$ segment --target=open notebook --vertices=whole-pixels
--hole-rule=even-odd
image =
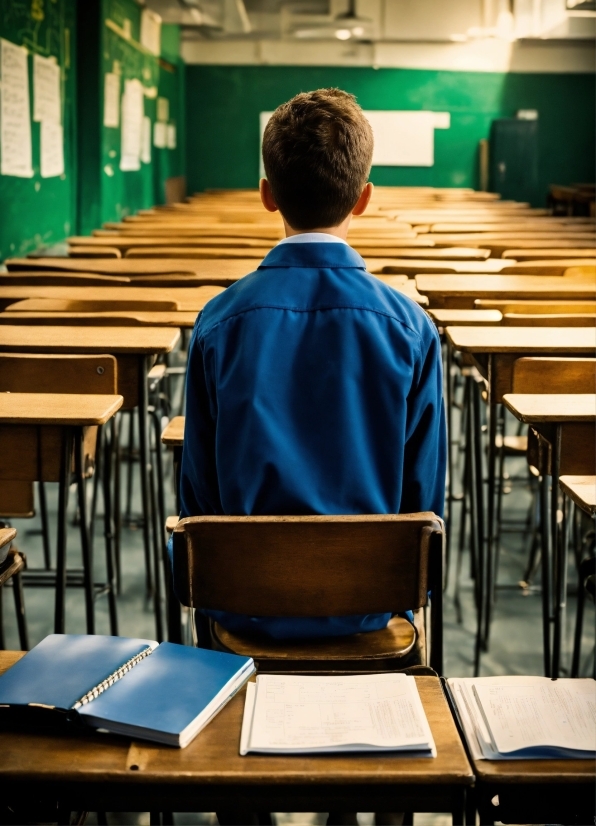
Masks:
[[[159,644],[150,640],[94,635],[49,635],[0,677],[0,710],[26,724],[28,718],[38,720],[40,712],[54,713],[56,717],[84,724],[96,729],[184,748],[254,673],[254,664],[251,658],[168,643]]]
[[[506,676],[477,678],[452,678],[447,681],[473,759],[490,759],[595,758],[596,754],[596,682],[591,679],[552,679],[544,677]]]
[[[414,678],[400,672],[374,675],[336,676],[259,675],[255,683],[248,683],[241,736],[240,755],[251,752],[281,754],[393,751],[432,757],[436,757],[436,749]]]

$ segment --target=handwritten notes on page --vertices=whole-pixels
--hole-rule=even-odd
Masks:
[[[61,123],[60,67],[54,59],[33,55],[34,99],[34,112],[33,119],[38,122],[49,121],[56,123]]]
[[[593,758],[596,754],[596,683],[590,679],[559,679],[555,681],[545,677],[505,676],[480,678],[452,678],[448,680],[472,755],[476,759],[498,759]]]
[[[256,684],[248,684],[241,738],[240,753],[256,752],[267,753],[312,753],[370,751],[394,751],[415,752],[421,756],[437,756],[434,743],[414,678],[405,674],[389,673],[385,674],[340,677],[277,675],[259,675]]]
[[[125,171],[136,171],[140,170],[144,111],[144,97],[142,83],[137,79],[125,80],[125,87],[121,107],[122,116],[121,121],[121,147],[120,170]]]
[[[104,114],[103,119],[104,127],[111,128],[118,128],[120,120],[120,76],[114,72],[105,73],[104,86]]]
[[[28,55],[26,50],[0,37],[0,71],[1,89],[0,112],[0,174],[21,177],[33,177],[28,67]]]

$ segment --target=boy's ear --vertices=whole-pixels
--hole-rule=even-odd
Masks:
[[[274,200],[268,180],[266,178],[262,178],[259,185],[260,195],[262,203],[266,210],[270,212],[275,212],[279,210]]]
[[[369,181],[365,186],[355,206],[352,211],[352,215],[358,216],[363,214],[368,206],[372,196],[374,188],[374,185]]]

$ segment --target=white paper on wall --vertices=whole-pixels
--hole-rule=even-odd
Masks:
[[[160,15],[148,9],[143,9],[141,16],[141,21],[140,40],[141,44],[153,54],[159,56],[161,52],[161,19]]]
[[[167,142],[167,124],[158,121],[154,123],[153,132],[153,143],[156,148],[166,148]]]
[[[167,147],[170,149],[176,149],[176,126],[173,124],[169,124],[167,127]]]
[[[120,121],[120,78],[118,74],[111,72],[105,74],[104,87],[104,117],[103,119],[104,127],[113,128],[118,128]]]
[[[373,130],[374,138],[373,166],[404,166],[419,167],[434,166],[434,135],[435,113],[428,111],[364,111],[365,115],[369,121]]]
[[[39,122],[47,120],[56,123],[61,123],[60,67],[54,60],[35,55],[33,57],[34,120]]]
[[[151,163],[151,119],[147,116],[143,117],[142,132],[141,161],[146,164]]]
[[[124,94],[122,95],[121,118],[121,149],[120,170],[125,171],[136,171],[140,170],[142,142],[142,135],[144,112],[144,98],[142,85],[139,79],[125,80]]]
[[[40,167],[41,177],[46,178],[60,176],[64,174],[64,157],[63,128],[61,124],[48,120],[42,120],[40,130]]]
[[[167,123],[169,120],[169,99],[162,97],[157,97],[157,120],[161,122]]]
[[[1,157],[0,174],[21,177],[33,177],[28,69],[28,54],[26,50],[0,37],[0,73],[1,89],[0,112],[0,151]]]

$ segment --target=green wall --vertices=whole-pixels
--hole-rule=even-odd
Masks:
[[[165,182],[167,178],[184,175],[185,139],[184,105],[184,66],[178,55],[179,38],[177,27],[162,27],[162,56],[158,58],[139,48],[141,8],[134,0],[86,0],[79,8],[79,74],[83,81],[79,85],[79,147],[81,178],[79,193],[79,231],[86,235],[105,222],[118,220],[127,215],[165,201]],[[151,94],[144,96],[144,110],[154,124],[156,117],[157,96],[167,97],[170,103],[170,123],[175,124],[177,133],[177,149],[151,147],[151,164],[142,163],[139,171],[120,171],[121,128],[107,128],[103,123],[104,77],[115,70],[121,74],[121,94],[126,79],[139,79]],[[130,21],[131,41],[124,38],[107,23],[111,22],[120,29],[125,28],[125,21]]]
[[[25,3],[12,0],[0,0],[0,36],[17,44],[26,46],[29,52],[28,61],[31,115],[33,104],[33,53],[44,57],[55,56],[61,68],[62,120],[64,131],[64,149],[65,171],[62,177],[40,178],[40,123],[32,122],[32,153],[34,176],[29,178],[0,175],[0,260],[10,256],[25,254],[39,247],[57,243],[74,230],[76,219],[76,159],[75,126],[76,121],[75,96],[76,73],[75,68],[75,0],[37,0]]]
[[[594,147],[595,89],[594,76],[585,74],[517,74],[332,67],[187,66],[187,172],[189,192],[212,187],[254,187],[258,180],[259,112],[271,110],[300,91],[335,85],[355,94],[364,109],[410,110],[425,109],[451,112],[451,129],[435,131],[435,165],[428,168],[374,167],[370,178],[378,185],[478,186],[477,165],[478,140],[489,136],[492,119],[513,116],[518,109],[537,109],[539,113],[539,202],[543,202],[550,182],[565,183],[595,180]]]

